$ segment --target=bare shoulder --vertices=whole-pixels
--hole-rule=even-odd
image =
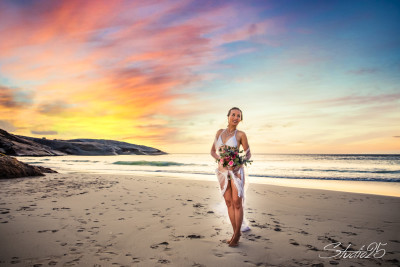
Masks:
[[[240,138],[244,137],[247,138],[247,137],[244,131],[238,130],[237,132],[237,136]]]
[[[248,140],[246,135],[244,131],[239,131],[238,129],[237,134],[237,139],[239,143],[243,145],[248,146]]]
[[[248,149],[248,145],[249,146],[247,137],[244,131],[239,131],[238,129],[237,134],[237,139],[240,145],[241,144],[243,147],[244,150]]]
[[[220,134],[221,134],[224,129],[219,129],[216,134],[216,138],[218,138]]]

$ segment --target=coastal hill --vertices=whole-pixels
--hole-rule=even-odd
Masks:
[[[57,173],[57,171],[45,167],[39,166],[33,166],[20,161],[13,157],[5,155],[0,152],[0,179],[17,178],[21,177],[36,176],[44,176],[44,173]]]
[[[153,155],[161,155],[166,153],[158,149],[146,146],[111,140],[95,139],[78,139],[66,140],[38,138],[16,135],[11,134],[4,130],[0,129],[0,153],[15,156],[50,156],[73,155]]]

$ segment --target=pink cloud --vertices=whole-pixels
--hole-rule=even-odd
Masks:
[[[228,33],[222,36],[223,40],[228,43],[237,41],[246,40],[254,36],[259,35],[263,35],[267,32],[268,26],[268,22],[264,22],[260,23],[252,23],[235,30],[234,32]]]

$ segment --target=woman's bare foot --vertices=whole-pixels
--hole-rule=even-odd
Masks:
[[[231,235],[233,236],[229,239],[222,241],[225,243],[229,244],[232,240],[234,237],[234,235]]]
[[[239,240],[233,240],[229,243],[229,247],[237,247],[239,242]]]
[[[231,239],[221,240],[224,244],[225,243],[229,244],[231,242],[232,238]]]
[[[227,244],[228,242],[229,246],[234,247],[238,246],[238,243],[241,236],[241,234],[239,234],[239,235],[236,239],[235,233],[230,240],[227,240]]]

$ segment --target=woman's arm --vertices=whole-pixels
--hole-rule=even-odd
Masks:
[[[217,160],[219,160],[220,156],[216,153],[215,145],[213,144],[211,149],[211,153],[210,153],[213,158]]]
[[[248,140],[246,135],[243,131],[240,139],[240,140],[242,147],[244,151],[247,151],[249,148]]]
[[[245,150],[246,156],[245,154],[245,159],[248,160],[251,158],[251,154],[249,146],[247,137],[245,133],[243,131],[243,134],[241,140],[242,145],[244,152]]]
[[[211,155],[214,159],[219,160],[220,158],[220,157],[216,152],[215,143],[217,139],[218,138],[221,131],[222,130],[218,130],[216,134],[216,136],[212,145],[210,155],[211,153]]]

